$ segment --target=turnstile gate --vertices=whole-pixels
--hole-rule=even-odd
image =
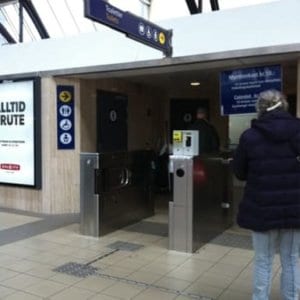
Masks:
[[[130,152],[99,153],[81,153],[81,180],[80,184],[81,188],[80,196],[81,208],[81,233],[87,235],[100,236],[150,216],[154,214],[154,204],[151,193],[151,165],[152,153],[149,151],[134,151]]]
[[[80,156],[80,232],[85,235],[98,236],[100,231],[99,224],[99,195],[95,193],[95,171],[99,169],[99,153],[81,153]]]
[[[171,161],[173,176],[173,201],[169,201],[169,249],[191,253],[197,250],[201,244],[206,243],[231,226],[233,222],[233,207],[232,202],[233,198],[232,181],[232,177],[227,160],[221,157],[211,156],[171,156]]]

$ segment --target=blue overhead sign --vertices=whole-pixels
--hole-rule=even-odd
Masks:
[[[275,89],[281,92],[282,86],[281,65],[274,65],[272,66],[266,66],[225,71],[221,73],[220,83],[221,101],[221,111],[222,115],[253,113],[256,111],[255,106],[258,95],[261,92],[270,89]]]
[[[172,56],[172,51],[171,41],[172,35],[172,31],[163,29],[155,24],[150,22],[127,11],[123,11],[103,0],[85,0],[85,17],[101,23],[126,34],[129,37],[140,42],[148,45],[162,51],[167,56]]]

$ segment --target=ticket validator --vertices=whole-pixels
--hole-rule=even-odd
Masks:
[[[170,157],[170,173],[173,173],[173,201],[169,201],[169,249],[179,251],[192,253],[199,247],[199,243],[196,232],[197,228],[197,187],[194,182],[194,175],[195,159],[197,159],[199,152],[199,135],[198,131],[190,130],[175,130],[173,133],[173,153]]]
[[[170,157],[170,172],[173,176],[173,199],[169,203],[169,249],[178,251],[191,253],[197,250],[201,245],[210,241],[232,225],[233,218],[232,201],[232,177],[227,158],[221,153],[199,153],[199,139],[201,139],[197,131],[187,130],[173,131],[173,153]]]

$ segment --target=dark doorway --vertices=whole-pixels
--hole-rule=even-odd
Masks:
[[[127,95],[122,94],[113,92],[98,90],[97,95],[97,151],[101,153],[108,152],[127,151],[127,139],[128,135],[127,114],[128,99]]]
[[[171,130],[170,134],[172,135],[173,130],[185,130],[189,128],[191,124],[193,124],[195,120],[197,108],[202,107],[206,109],[208,113],[208,120],[209,118],[209,103],[207,99],[186,99],[183,98],[179,99],[171,99],[170,104],[170,130]]]
[[[289,105],[289,111],[295,118],[297,113],[296,95],[292,94],[294,95],[288,95],[287,97],[287,101]]]

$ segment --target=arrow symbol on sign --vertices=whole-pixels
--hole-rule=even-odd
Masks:
[[[63,92],[64,93],[60,96],[64,99],[63,100],[69,99],[67,98],[69,97],[67,93]]]
[[[70,101],[72,97],[70,92],[68,91],[62,91],[59,95],[59,99],[63,102],[68,102]]]

